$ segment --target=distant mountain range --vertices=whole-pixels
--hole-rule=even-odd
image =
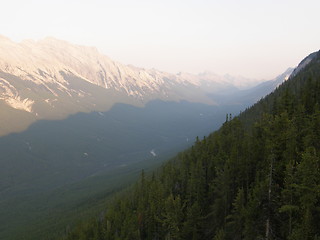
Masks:
[[[107,111],[116,103],[126,103],[137,106],[143,106],[151,100],[178,101],[183,100],[214,105],[221,105],[230,101],[230,93],[236,96],[250,93],[245,90],[256,85],[262,81],[227,75],[221,76],[208,72],[197,75],[185,73],[172,74],[152,69],[148,70],[132,66],[127,66],[112,60],[106,56],[99,53],[97,48],[74,45],[67,42],[53,38],[46,38],[39,41],[25,40],[20,43],[16,43],[5,37],[0,37],[0,108],[1,112],[0,119],[0,136],[13,132],[18,132],[25,129],[32,123],[41,119],[61,119],[78,112]],[[274,84],[270,82],[271,89],[266,82],[263,89],[258,95],[260,97],[270,92]]]

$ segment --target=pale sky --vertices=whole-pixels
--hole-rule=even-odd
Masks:
[[[178,0],[54,0],[50,1],[42,0],[1,0],[0,29],[0,34],[19,42],[24,39],[32,39],[37,40],[50,36],[78,44],[98,47],[99,51],[113,59],[125,64],[132,64],[139,67],[152,68],[173,73],[181,72],[197,73],[209,71],[219,74],[241,75],[246,77],[264,79],[271,79],[283,72],[289,67],[294,67],[308,54],[320,49],[320,0],[314,0]]]

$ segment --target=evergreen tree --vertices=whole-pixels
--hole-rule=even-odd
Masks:
[[[158,240],[201,239],[225,240],[288,239],[320,239],[320,155],[320,52],[316,58],[295,76],[284,83],[271,94],[234,118],[227,114],[226,121],[218,131],[201,140],[197,138],[194,146],[164,164],[162,168],[150,176],[142,171],[139,182],[119,196],[113,203],[108,205],[103,219],[86,222],[67,234],[64,239],[68,240],[75,239],[138,239]]]

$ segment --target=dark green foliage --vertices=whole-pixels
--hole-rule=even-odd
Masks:
[[[234,119],[228,118],[220,130],[201,140],[198,139],[192,148],[182,153],[167,163],[157,172],[148,177],[142,172],[139,182],[126,193],[118,197],[113,204],[108,205],[104,217],[84,225],[67,234],[64,239],[172,239],[176,240],[183,239],[248,239],[318,239],[320,235],[320,156],[320,131],[320,70],[318,53],[316,58],[292,79],[286,82],[274,92]]]

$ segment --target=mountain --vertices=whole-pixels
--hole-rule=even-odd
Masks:
[[[202,137],[215,130],[225,121],[227,113],[235,115],[274,89],[275,81],[270,81],[269,87],[261,88],[260,92],[250,91],[255,80],[242,78],[243,84],[235,84],[238,77],[222,76],[207,72],[196,75],[187,73],[171,74],[152,69],[148,70],[118,63],[101,54],[94,48],[75,45],[51,37],[37,42],[31,40],[15,43],[1,36],[0,41],[0,146],[1,155],[0,162],[0,239],[46,239],[39,230],[45,225],[50,226],[48,233],[74,222],[77,216],[84,214],[83,208],[99,210],[89,199],[103,198],[122,186],[131,183],[141,168],[153,168],[169,157],[190,146],[197,136]],[[70,218],[60,219],[60,212],[67,214]]]
[[[129,189],[119,194],[115,200],[107,205],[105,210],[93,220],[82,219],[83,223],[65,234],[62,240],[85,239],[220,239],[318,239],[320,232],[319,226],[320,216],[319,210],[320,206],[320,138],[320,51],[312,54],[312,59],[307,62],[303,61],[295,70],[296,74],[280,85],[277,89],[235,118],[228,117],[221,128],[202,140],[198,139],[192,148],[179,154],[150,175],[142,171],[138,182]]]
[[[218,104],[207,94],[225,91],[231,88],[237,89],[236,80],[240,80],[244,82],[244,78],[222,77],[208,72],[199,75],[185,74],[170,74],[153,69],[149,70],[132,66],[128,66],[114,61],[104,55],[100,54],[96,48],[74,45],[67,42],[53,38],[46,38],[39,41],[25,40],[20,43],[16,43],[5,37],[0,37],[0,108],[3,113],[0,117],[1,126],[0,135],[4,135],[13,132],[18,132],[25,129],[32,123],[41,119],[61,119],[78,112],[107,111],[116,103],[129,103],[136,106],[143,106],[151,100],[178,101],[183,100],[214,105]],[[257,80],[250,80],[251,84]]]
[[[292,73],[294,69],[292,68],[288,68],[285,72],[277,76],[275,79],[263,82],[249,89],[242,90],[234,93],[228,100],[228,104],[241,104],[246,103],[248,104],[252,102],[256,102],[267,95],[273,91],[278,87],[284,82],[288,80]]]
[[[291,75],[290,77],[294,77],[295,76],[310,63],[313,59],[317,57],[317,52],[315,52],[308,55],[308,56],[304,58],[294,70]]]
[[[241,105],[245,107],[251,106],[251,105],[270,93],[289,78],[294,69],[289,67],[285,72],[281,74],[274,79],[262,82],[257,84],[252,87],[247,87],[244,89],[242,88],[240,89],[233,86],[232,85],[228,88],[219,89],[219,87],[214,87],[219,90],[216,92],[211,91],[207,94],[213,101],[220,105],[224,105],[228,106],[233,105]]]
[[[228,74],[221,76],[210,71],[206,71],[195,75],[181,72],[176,75],[200,87],[204,91],[208,93],[218,93],[222,91],[239,90],[249,89],[257,85],[264,80],[250,79],[240,76],[232,76]]]

